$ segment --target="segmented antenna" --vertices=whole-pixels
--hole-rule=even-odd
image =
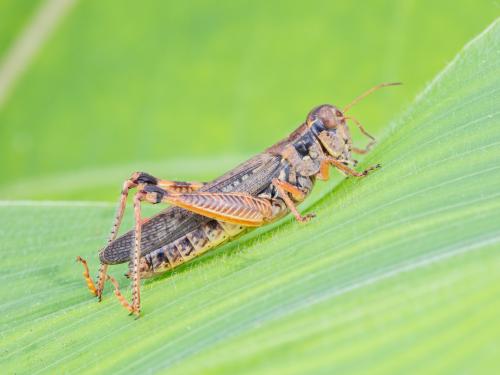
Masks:
[[[356,104],[364,98],[375,91],[383,87],[400,85],[403,83],[399,82],[395,82],[393,83],[382,83],[375,86],[370,89],[359,96],[346,106],[343,111],[345,113]]]

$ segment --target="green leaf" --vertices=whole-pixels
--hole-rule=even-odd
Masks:
[[[345,179],[332,191],[328,191],[308,209],[317,212],[317,218],[305,226],[290,219],[271,229],[263,228],[164,277],[145,282],[142,291],[143,315],[138,321],[128,316],[108,288],[100,305],[90,298],[73,257],[80,255],[90,257],[91,268],[96,271],[95,251],[103,244],[114,210],[110,205],[88,202],[2,202],[0,220],[3,286],[1,290],[1,367],[3,373],[229,373],[484,373],[497,373],[500,369],[498,317],[500,313],[500,110],[500,22],[495,23],[468,45],[428,87],[404,115],[392,123],[384,138],[363,164],[382,163],[383,168],[363,180]],[[124,266],[111,267],[111,274],[122,275]],[[119,277],[120,284],[125,288],[126,278]]]

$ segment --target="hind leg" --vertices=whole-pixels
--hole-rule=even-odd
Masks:
[[[134,172],[132,176],[123,183],[119,201],[110,234],[107,242],[108,244],[115,240],[122,220],[125,209],[128,196],[130,190],[136,187],[140,184],[158,186],[166,191],[180,193],[193,192],[202,187],[205,183],[197,182],[183,182],[159,179],[145,172]],[[88,287],[92,294],[98,297],[99,301],[101,300],[104,284],[107,279],[107,264],[101,263],[98,273],[97,283],[95,285],[90,275],[86,260],[77,256],[77,261],[81,262],[84,268],[84,276]]]

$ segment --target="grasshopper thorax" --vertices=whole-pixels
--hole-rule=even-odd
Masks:
[[[329,155],[337,159],[350,160],[351,156],[351,150],[352,142],[351,137],[344,114],[336,106],[325,104],[315,108],[309,112],[306,121],[307,125]]]

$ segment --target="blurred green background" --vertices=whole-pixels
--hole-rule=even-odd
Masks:
[[[500,7],[496,1],[398,1],[380,0],[367,2],[337,1],[292,2],[288,1],[152,1],[146,2],[77,0],[58,21],[56,27],[8,90],[6,99],[0,106],[0,199],[75,199],[110,200],[115,198],[122,180],[135,170],[144,170],[164,178],[207,180],[288,134],[302,121],[311,107],[326,102],[342,106],[373,85],[385,81],[403,81],[404,86],[377,93],[351,111],[372,133],[380,135],[390,119],[404,108],[436,73],[443,68],[468,40],[481,31],[499,15]],[[46,1],[1,0],[0,5],[0,57],[5,61],[22,32],[31,24]]]

